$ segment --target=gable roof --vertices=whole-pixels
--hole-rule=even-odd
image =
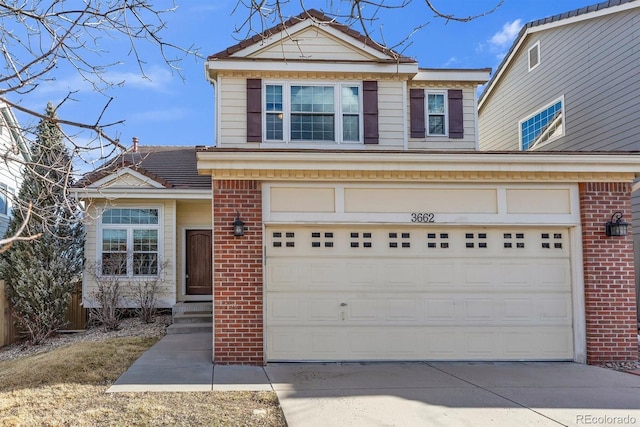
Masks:
[[[368,37],[358,32],[343,24],[339,23],[316,9],[308,9],[303,12],[279,24],[240,42],[208,57],[208,61],[231,58],[233,54],[262,42],[273,36],[286,31],[296,25],[304,21],[309,20],[326,25],[344,34],[361,42],[366,46],[374,49],[385,55],[389,56],[399,63],[417,63],[415,59],[404,56],[392,50],[387,48]]]
[[[615,13],[633,8],[640,7],[640,0],[609,0],[598,3],[529,22],[523,26],[514,42],[486,86],[479,98],[478,104],[478,108],[481,108],[485,100],[490,94],[517,53],[527,36],[533,33],[547,29],[588,20],[608,14]]]
[[[116,174],[121,170],[128,168],[160,184],[165,188],[174,189],[211,189],[211,177],[199,175],[197,170],[196,155],[196,147],[180,146],[139,146],[136,152],[131,150],[124,152],[114,159],[109,161],[102,167],[84,176],[78,183],[77,187],[91,187],[103,179]]]

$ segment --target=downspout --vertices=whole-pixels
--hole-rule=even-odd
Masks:
[[[474,95],[474,113],[475,133],[474,137],[475,141],[475,149],[476,151],[480,151],[479,139],[479,121],[478,123],[479,116],[478,91],[478,86],[475,86],[473,91]]]
[[[208,61],[205,65],[205,77],[208,82],[212,85],[214,93],[214,135],[213,146],[219,146],[218,142],[219,128],[219,113],[218,115],[219,110],[218,105],[219,105],[218,86],[218,80],[211,78],[208,66]]]

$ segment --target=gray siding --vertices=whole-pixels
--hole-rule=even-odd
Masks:
[[[564,94],[565,100],[565,135],[540,149],[545,150],[584,151],[640,150],[640,75],[637,71],[640,67],[640,13],[637,9],[558,27],[529,35],[526,41],[479,113],[480,146],[482,150],[519,150],[518,122]],[[540,40],[541,65],[528,72],[527,55],[528,49]]]

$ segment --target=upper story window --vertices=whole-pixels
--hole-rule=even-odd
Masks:
[[[447,135],[447,97],[445,92],[435,92],[427,91],[427,98],[426,112],[427,116],[427,136],[443,136]]]
[[[564,126],[563,122],[564,112],[564,98],[561,97],[550,104],[537,111],[532,115],[524,119],[519,122],[520,144],[523,151],[535,149],[550,142],[555,139],[564,135]]]
[[[539,41],[531,47],[528,51],[528,67],[529,71],[530,71],[535,68],[540,64],[540,43]]]
[[[160,223],[159,218],[160,210],[156,208],[116,208],[104,210],[101,221],[101,247],[100,252],[101,274],[106,275],[136,277],[158,275],[160,229]]]
[[[267,141],[290,142],[323,142],[356,143],[362,142],[362,102],[361,87],[359,83],[311,84],[283,83],[273,83],[269,82],[265,84],[264,97],[264,130]]]
[[[464,114],[463,91],[459,89],[450,89],[446,90],[415,88],[410,88],[409,92],[410,110],[410,138],[420,138],[437,137],[433,139],[442,141],[444,137],[450,139],[460,139],[464,138],[465,119]]]

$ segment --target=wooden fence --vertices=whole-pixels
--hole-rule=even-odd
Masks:
[[[20,337],[19,332],[15,326],[13,317],[11,313],[11,308],[10,303],[5,294],[5,285],[4,281],[0,280],[0,347],[16,342]],[[72,296],[69,304],[66,319],[69,323],[66,329],[71,330],[85,329],[87,324],[88,310],[81,305],[82,301],[81,290],[80,287]]]

